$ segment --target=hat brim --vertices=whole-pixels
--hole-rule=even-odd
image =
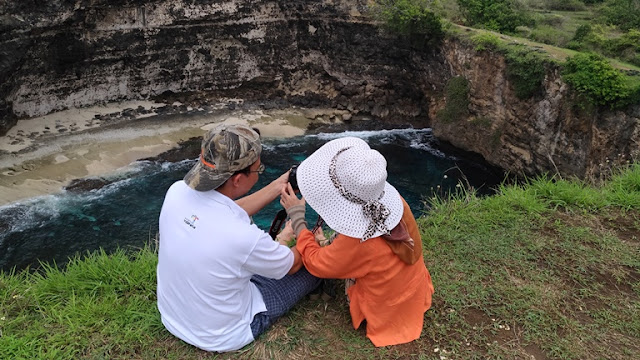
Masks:
[[[350,237],[362,238],[371,221],[364,216],[361,205],[350,201],[343,197],[333,183],[329,175],[329,165],[331,160],[338,151],[346,147],[363,146],[369,149],[368,144],[363,139],[348,137],[329,141],[301,163],[298,168],[296,177],[300,191],[306,201],[322,218],[329,227],[339,233]],[[379,201],[390,210],[390,214],[385,223],[389,230],[393,229],[401,220],[404,208],[401,196],[395,188],[385,181],[384,194]],[[383,234],[380,230],[376,230],[372,237],[376,237]]]
[[[213,171],[203,164],[199,158],[197,162],[185,176],[183,179],[188,186],[198,191],[207,191],[216,189],[220,186],[233,175],[233,172],[220,172],[213,170]]]

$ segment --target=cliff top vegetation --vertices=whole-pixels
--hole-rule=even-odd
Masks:
[[[153,245],[131,253],[120,251],[114,254],[96,253],[72,261],[64,268],[45,265],[38,271],[0,274],[0,358],[7,359],[267,359],[389,359],[404,358],[437,359],[531,358],[542,359],[640,359],[640,215],[640,166],[632,165],[597,188],[578,181],[542,178],[520,185],[501,186],[496,196],[481,198],[466,190],[449,197],[431,199],[429,216],[419,218],[427,264],[436,288],[432,308],[426,314],[422,336],[416,342],[377,349],[366,339],[364,330],[352,330],[346,298],[337,279],[333,283],[337,291],[332,299],[305,299],[256,341],[239,351],[225,354],[210,354],[183,343],[164,330],[156,308],[155,273],[157,258]]]
[[[447,29],[449,34],[463,38],[473,38],[492,46],[480,46],[478,50],[498,50],[505,53],[511,69],[510,74],[518,96],[525,99],[538,93],[544,74],[545,62],[555,62],[567,68],[564,72],[564,78],[578,94],[578,103],[617,108],[640,102],[640,22],[640,0],[547,0],[543,1],[523,0],[498,0],[492,1],[470,0],[410,0],[388,1],[376,1],[373,12],[390,30],[414,36],[419,33],[431,40],[440,38],[441,29],[436,29],[435,24]],[[415,26],[424,21],[424,26]]]

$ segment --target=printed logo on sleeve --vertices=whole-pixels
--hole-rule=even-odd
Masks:
[[[191,217],[189,218],[184,218],[184,222],[191,227],[191,228],[196,229],[196,225],[195,224],[197,220],[199,220],[200,219],[196,216],[198,215],[191,215]]]

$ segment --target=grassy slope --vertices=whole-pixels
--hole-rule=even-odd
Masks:
[[[505,186],[497,196],[481,199],[465,193],[445,201],[435,201],[429,215],[420,219],[427,263],[436,287],[432,309],[427,312],[422,337],[414,343],[375,349],[365,337],[364,331],[351,329],[346,298],[340,293],[329,301],[305,299],[256,342],[235,353],[218,355],[200,351],[175,339],[163,329],[155,305],[155,253],[147,248],[129,257],[121,252],[113,255],[93,254],[86,259],[73,261],[63,272],[49,267],[43,275],[26,273],[0,275],[0,358],[98,359],[135,358],[305,359],[309,358],[354,359],[420,358],[429,359],[517,358],[618,359],[640,358],[640,213],[640,166],[635,166],[598,189],[577,182],[536,180],[525,186]]]

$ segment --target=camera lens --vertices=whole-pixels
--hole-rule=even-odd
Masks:
[[[288,180],[294,190],[299,190],[296,176],[297,168],[299,166],[295,165],[291,168],[289,175],[289,180]]]

